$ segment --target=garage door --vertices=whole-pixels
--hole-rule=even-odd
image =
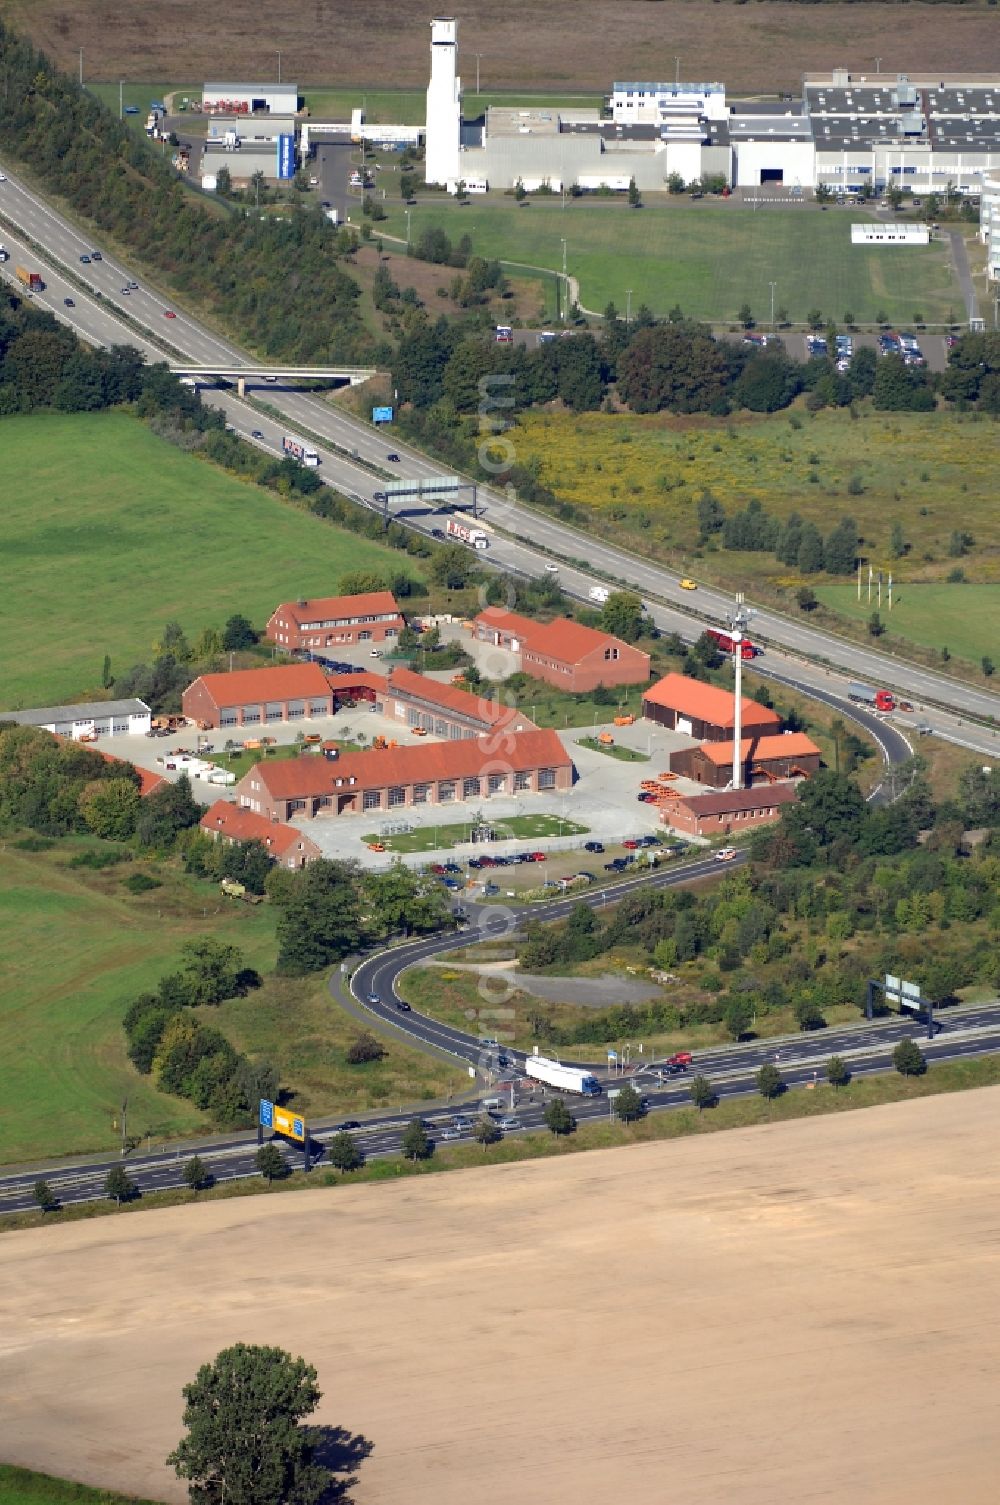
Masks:
[[[676,723],[676,731],[684,735],[693,736],[693,731],[692,723],[688,718],[678,717]]]

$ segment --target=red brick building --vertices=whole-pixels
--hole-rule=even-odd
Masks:
[[[391,592],[386,590],[355,595],[301,600],[283,603],[272,613],[265,630],[265,637],[291,652],[305,650],[321,652],[367,642],[374,644],[396,639],[406,623]]]
[[[332,715],[334,691],[320,666],[312,662],[200,676],[182,692],[182,710],[186,717],[212,728],[259,728],[277,722],[307,719]]]
[[[403,668],[391,670],[386,680],[382,708],[385,714],[411,729],[420,728],[437,737],[450,740],[462,740],[488,734],[500,728],[518,732],[536,729],[534,723],[520,710]]]
[[[335,763],[311,756],[257,764],[246,773],[234,790],[239,803],[270,821],[287,821],[297,814],[308,817],[402,811],[411,806],[445,805],[519,793],[566,791],[572,787],[573,764],[556,733],[549,729],[507,734],[501,729],[492,736],[343,754]]]
[[[200,828],[214,838],[231,844],[252,841],[259,841],[279,865],[295,870],[303,867],[321,855],[320,849],[309,837],[292,826],[270,821],[246,808],[221,800],[212,805],[199,822]]]
[[[677,832],[692,837],[714,837],[739,833],[776,822],[780,818],[781,807],[798,799],[796,786],[786,783],[764,784],[759,787],[691,795],[673,801],[661,810],[661,822]]]
[[[497,608],[488,608],[473,621],[473,635],[479,641],[506,648],[520,657],[520,669],[526,674],[573,693],[588,693],[599,686],[614,687],[648,682],[650,667],[649,655],[611,635],[563,617],[545,624]]]
[[[755,779],[786,779],[810,776],[819,770],[821,756],[819,748],[803,733],[786,732],[779,735],[745,738],[741,743],[741,756],[743,764],[743,782],[750,788]],[[684,777],[717,789],[724,788],[733,782],[733,749],[731,741],[723,742],[708,742],[672,753],[670,759],[670,770]]]
[[[731,740],[734,732],[735,700],[733,693],[677,673],[669,673],[643,694],[643,717],[655,723],[706,742]],[[781,718],[773,711],[753,700],[742,698],[742,730],[745,735],[769,736],[781,730]]]

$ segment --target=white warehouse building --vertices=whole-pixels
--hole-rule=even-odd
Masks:
[[[210,114],[236,115],[271,114],[282,116],[295,116],[299,107],[299,92],[296,84],[238,83],[212,82],[204,84],[202,92],[202,110]]]
[[[986,247],[987,263],[987,276],[992,281],[1000,281],[1000,170],[983,177],[980,216],[980,237]]]

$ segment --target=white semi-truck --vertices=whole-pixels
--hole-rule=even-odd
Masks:
[[[488,537],[484,530],[467,524],[451,517],[447,522],[445,531],[448,537],[462,542],[477,550],[486,550],[489,546]]]
[[[601,1095],[602,1088],[596,1077],[586,1069],[564,1065],[554,1060],[532,1055],[526,1058],[524,1067],[526,1076],[556,1090],[587,1096]]]
[[[283,436],[282,447],[286,456],[295,460],[306,467],[315,468],[319,466],[320,462],[317,451],[302,441],[291,436]]]

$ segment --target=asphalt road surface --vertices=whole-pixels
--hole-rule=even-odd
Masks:
[[[121,311],[141,321],[145,332],[139,348],[164,343],[194,362],[250,363],[252,358],[180,310],[141,278],[139,292],[121,293],[131,273],[112,259],[84,266],[78,257],[95,249],[92,242],[11,175],[0,187],[0,215],[42,246],[77,279],[76,289],[65,295],[49,265],[38,266],[53,288],[35,298],[75,325],[84,337],[109,344],[122,342]],[[671,572],[542,515],[536,514],[481,486],[480,499],[491,546],[483,558],[493,566],[539,575],[547,559],[587,558],[587,570],[561,564],[560,577],[570,592],[584,597],[596,577],[629,584],[648,597],[657,625],[698,635],[693,613],[722,625],[732,604],[728,594],[702,586],[693,600]],[[264,421],[230,392],[204,388],[202,399],[222,407],[241,434],[260,428],[266,448],[279,448],[284,421],[326,441],[320,451],[325,481],[368,505],[387,479],[425,479],[440,473],[440,465],[309,394],[263,384],[269,404],[282,413],[282,422]],[[952,731],[968,716],[1000,721],[1000,696],[944,677],[762,609],[754,615],[752,633],[773,648],[807,656],[867,682],[891,687],[912,700],[948,708],[957,714]],[[996,749],[990,735],[964,729],[970,745],[985,751]],[[425,528],[432,526],[433,512],[400,519]],[[61,298],[73,295],[77,307],[65,310]],[[401,457],[398,465],[386,462],[390,449]],[[14,257],[3,270],[12,278]],[[178,317],[165,319],[167,308]]]

